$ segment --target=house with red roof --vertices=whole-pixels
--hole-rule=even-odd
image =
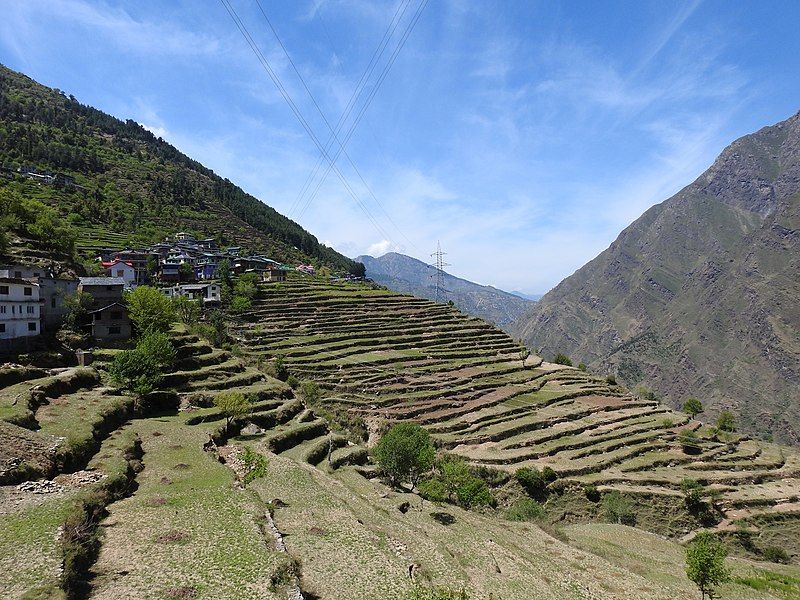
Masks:
[[[126,289],[136,282],[136,269],[131,261],[125,261],[118,259],[113,260],[101,263],[106,272],[109,277],[119,278],[124,280]]]

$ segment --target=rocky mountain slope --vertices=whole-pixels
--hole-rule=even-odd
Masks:
[[[710,168],[695,181],[668,200],[651,208],[621,233],[611,246],[543,297],[514,328],[530,347],[548,356],[560,351],[588,364],[592,370],[613,372],[627,385],[644,384],[676,406],[691,396],[699,397],[707,408],[705,418],[712,419],[723,408],[733,409],[744,429],[797,445],[800,440],[800,186],[800,112],[792,118],[739,139],[726,148]]]
[[[485,286],[445,273],[443,277],[443,286],[445,290],[442,300],[452,300],[455,305],[465,313],[476,316],[505,328],[525,313],[532,306],[532,302],[515,295],[490,286]],[[392,252],[377,258],[369,256],[359,256],[355,260],[365,265],[367,277],[395,291],[412,294],[423,298],[436,299],[436,268],[414,258],[401,254]]]
[[[78,249],[89,251],[106,244],[115,246],[155,241],[182,229],[204,236],[216,236],[224,243],[267,253],[280,260],[310,262],[361,273],[356,263],[322,244],[309,232],[227,180],[185,155],[132,120],[122,121],[91,107],[79,103],[74,97],[39,84],[27,77],[0,65],[0,195],[4,200],[18,197],[40,200],[54,207],[77,231]],[[76,186],[66,179],[53,181],[47,178],[52,173],[61,173],[74,179]],[[4,221],[0,211],[0,234],[15,224]]]

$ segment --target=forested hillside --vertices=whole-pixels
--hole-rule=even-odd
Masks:
[[[0,177],[0,192],[4,199],[13,196],[38,199],[54,207],[77,231],[79,248],[82,240],[109,231],[122,235],[116,239],[133,242],[150,242],[181,229],[217,237],[224,243],[242,245],[252,250],[263,251],[285,261],[306,261],[359,272],[356,263],[322,244],[309,232],[227,180],[185,155],[132,120],[122,121],[79,102],[72,96],[40,85],[29,78],[0,65],[0,163],[4,177]],[[20,168],[38,173],[57,172],[73,177],[76,186],[60,181],[50,184],[19,174]],[[15,229],[16,220],[7,217],[0,225],[6,231]]]
[[[707,408],[705,418],[712,421],[722,409],[733,409],[744,429],[788,443],[800,442],[800,189],[800,114],[733,142],[704,174],[669,200],[653,207],[622,232],[610,247],[543,297],[518,325],[518,333],[535,350],[543,350],[545,357],[562,351],[602,372],[612,371],[628,386],[644,385],[677,406],[692,395],[701,399]]]

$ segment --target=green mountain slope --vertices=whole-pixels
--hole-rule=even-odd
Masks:
[[[154,135],[132,120],[122,121],[93,108],[81,104],[73,97],[41,85],[0,65],[0,161],[6,177],[0,179],[0,194],[6,197],[16,193],[27,198],[36,198],[56,207],[78,230],[78,247],[88,251],[103,245],[153,241],[181,229],[221,238],[224,243],[242,245],[252,250],[266,252],[283,261],[306,261],[359,272],[356,263],[322,244],[303,228]],[[59,172],[72,176],[81,188],[57,187],[10,175],[20,167],[33,167],[39,172]]]
[[[655,206],[624,230],[608,249],[553,289],[517,324],[516,331],[531,347],[549,356],[560,350],[602,371],[613,371],[628,385],[644,384],[676,406],[692,395],[701,399],[708,409],[704,416],[710,420],[724,407],[735,411],[744,429],[791,443],[800,443],[800,235],[800,114],[731,143],[703,175],[670,199]]]
[[[464,312],[481,318],[502,327],[507,326],[525,313],[531,307],[532,302],[515,295],[490,286],[485,286],[444,273],[443,278],[444,293],[441,301],[453,301],[456,306]],[[359,256],[355,260],[365,265],[367,276],[395,291],[412,294],[427,299],[436,299],[436,272],[434,268],[421,261],[405,255],[391,252],[377,258],[369,256]]]

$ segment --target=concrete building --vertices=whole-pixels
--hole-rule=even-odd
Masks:
[[[126,306],[119,302],[115,302],[108,305],[89,312],[90,321],[88,327],[92,336],[96,341],[101,343],[106,342],[123,341],[131,338],[131,323]]]
[[[132,262],[115,259],[107,262],[103,262],[102,265],[109,277],[114,277],[123,279],[125,283],[125,287],[128,288],[136,283],[136,270]]]
[[[78,290],[89,294],[93,299],[93,306],[96,308],[109,305],[115,302],[121,302],[124,288],[125,288],[125,282],[122,278],[110,277],[79,277]]]
[[[286,281],[287,277],[287,270],[281,267],[270,267],[263,271],[262,277],[263,281],[268,282],[282,282]]]
[[[20,278],[0,277],[0,340],[9,340],[37,336],[41,333],[40,314],[40,293],[39,284],[32,281]]]
[[[78,287],[78,280],[43,277],[38,279],[40,288],[41,310],[41,322],[43,331],[56,331],[63,323],[69,309],[65,298],[76,294]]]
[[[196,284],[183,284],[168,288],[162,288],[162,293],[170,297],[183,296],[191,300],[201,301],[205,305],[211,305],[218,304],[221,300],[221,289],[219,285],[211,283],[200,283]]]

